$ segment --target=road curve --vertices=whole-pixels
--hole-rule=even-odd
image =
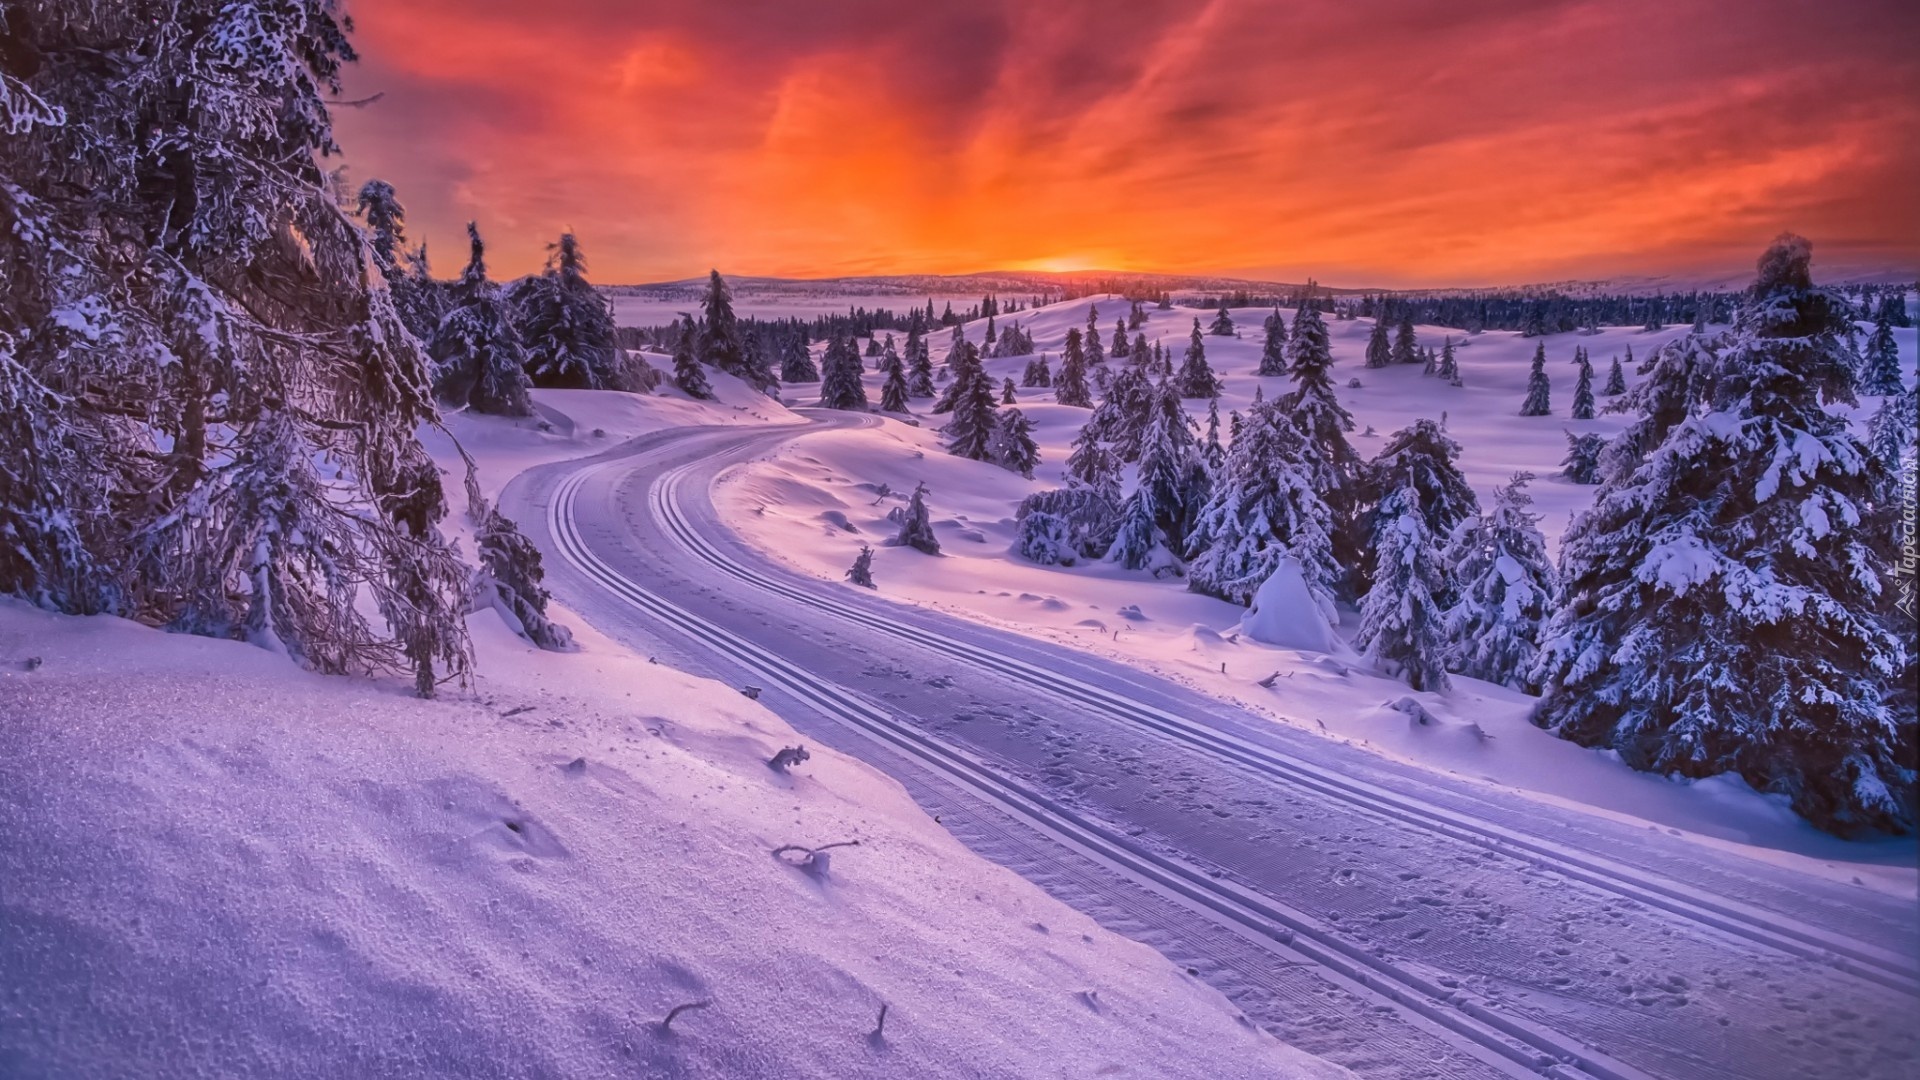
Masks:
[[[1468,1076],[1544,1072],[1620,1076],[1902,1076],[1919,1046],[1900,1018],[1915,1005],[1912,906],[1522,798],[1473,787],[1245,715],[1201,695],[1096,657],[793,574],[764,560],[718,523],[708,493],[719,472],[803,434],[790,428],[687,428],[647,436],[595,458],[532,469],[509,485],[501,503],[548,554],[549,580],[562,600],[608,634],[704,674],[764,686],[763,701],[808,735],[868,760],[896,777],[968,844],[1211,981],[1281,1038],[1374,1076]],[[872,421],[835,414],[811,430]]]

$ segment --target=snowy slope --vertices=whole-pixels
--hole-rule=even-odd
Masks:
[[[898,499],[875,499],[880,484],[899,494],[926,482],[944,557],[933,561],[909,549],[877,547],[874,572],[882,594],[1118,657],[1288,723],[1367,745],[1387,754],[1555,801],[1660,825],[1844,879],[1859,875],[1906,896],[1916,891],[1912,841],[1851,844],[1826,836],[1731,776],[1685,785],[1628,770],[1609,753],[1579,748],[1536,729],[1526,720],[1532,697],[1464,677],[1450,694],[1413,694],[1440,724],[1413,725],[1386,704],[1410,695],[1403,684],[1352,666],[1350,657],[1332,659],[1265,646],[1233,633],[1243,609],[1110,564],[1041,568],[1011,554],[1014,509],[1025,494],[1060,485],[1068,444],[1089,412],[1051,404],[1051,390],[1022,390],[1018,406],[1033,421],[1044,458],[1034,480],[945,454],[937,429],[946,416],[919,415],[920,428],[887,419],[868,429],[810,435],[723,479],[715,500],[731,526],[757,546],[795,568],[837,583],[862,543],[878,544],[896,530],[884,517]],[[1460,467],[1483,501],[1519,468],[1539,474],[1530,489],[1551,547],[1595,489],[1558,476],[1568,432],[1616,434],[1627,418],[1603,413],[1589,422],[1569,420],[1575,345],[1588,348],[1602,383],[1609,359],[1631,347],[1636,362],[1687,328],[1648,333],[1634,327],[1545,338],[1556,415],[1536,419],[1517,416],[1536,340],[1500,331],[1470,337],[1439,327],[1416,327],[1422,345],[1455,338],[1464,387],[1448,387],[1411,365],[1368,370],[1361,363],[1373,320],[1330,321],[1339,398],[1355,415],[1357,452],[1370,457],[1389,433],[1419,417],[1442,419],[1463,448]],[[1221,416],[1246,407],[1258,385],[1270,397],[1290,386],[1285,378],[1257,378],[1261,311],[1236,311],[1241,337],[1204,337],[1208,360],[1226,383]],[[1125,302],[1095,297],[1017,315],[1056,366],[1066,330],[1085,326],[1089,305],[1098,306],[1105,340]],[[1154,312],[1144,331],[1181,356],[1197,311]],[[994,380],[1019,377],[1024,358],[987,359]],[[1915,331],[1896,331],[1910,369]],[[937,362],[948,346],[943,331],[929,339]],[[789,403],[810,404],[807,388],[790,388]],[[969,340],[981,341],[985,322],[967,325]],[[1188,402],[1197,420],[1204,420],[1204,402]],[[1277,671],[1283,675],[1269,688],[1257,684]]]
[[[963,848],[878,771],[820,746],[787,776],[764,763],[798,738],[783,721],[734,690],[633,656],[563,611],[582,648],[566,655],[533,651],[487,613],[472,618],[481,675],[473,689],[423,703],[391,685],[309,675],[247,645],[160,633],[115,619],[58,617],[0,601],[0,810],[9,822],[0,860],[0,1076],[87,1076],[1333,1076],[1345,1073],[1260,1033],[1214,990]],[[724,377],[720,405],[696,405],[677,395],[540,394],[548,426],[454,418],[453,428],[497,488],[515,466],[592,452],[621,437],[692,419],[779,422],[780,408]],[[812,873],[775,849],[849,842]],[[706,1001],[662,1029],[670,1010]]]

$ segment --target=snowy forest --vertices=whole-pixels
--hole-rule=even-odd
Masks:
[[[1862,969],[1897,999],[1920,984],[1891,941],[1920,804],[1920,651],[1914,614],[1918,283],[1883,274],[1825,280],[1814,239],[1766,228],[1746,286],[1395,288],[1098,270],[792,280],[708,271],[653,285],[613,280],[630,253],[556,214],[530,266],[517,214],[448,206],[364,168],[340,137],[343,110],[383,108],[349,79],[360,37],[333,0],[30,1],[0,8],[0,732],[0,804],[26,816],[112,822],[113,773],[83,796],[42,787],[104,702],[168,695],[98,743],[135,762],[204,687],[215,760],[276,845],[304,846],[340,791],[437,838],[418,864],[490,883],[379,925],[394,937],[477,919],[488,986],[450,994],[419,1057],[327,1057],[349,1073],[592,1075],[616,1064],[660,1075],[970,1075],[972,1046],[994,1046],[979,1075],[1035,1075],[1056,1035],[1079,1062],[1133,1055],[1155,1075],[1187,1075],[1336,1076],[1433,1054],[1453,1076],[1490,1064],[1567,1075],[1684,1075],[1683,1014],[1630,1039],[1631,1021],[1568,1019],[1482,979],[1427,981],[1501,919],[1549,966],[1602,903],[1779,951],[1831,984],[1857,1075],[1890,1075],[1849,980]],[[1376,828],[1408,853],[1447,843],[1608,894],[1540,902],[1477,877],[1452,894],[1413,853],[1361,858]],[[1583,970],[1581,986],[1628,982],[1635,1008],[1744,1007],[1713,972],[1763,962],[1688,943],[1688,975]],[[0,957],[51,980],[62,934],[48,853],[0,848],[0,873],[39,883],[1,916],[40,936]],[[514,931],[479,918],[500,894],[526,935],[603,1003],[640,986],[645,1020],[560,992],[517,1021],[497,992],[534,976]],[[1817,1074],[1820,1050],[1760,1036],[1718,1075]],[[1341,987],[1304,1021],[1262,976],[1277,956]],[[75,1077],[114,1063],[0,1035],[0,1055]],[[669,929],[645,961],[621,899],[637,880]],[[858,1035],[749,1018],[845,1009]],[[290,734],[272,715],[362,717],[351,731]],[[1345,1023],[1375,993],[1422,1018]],[[1048,1002],[1003,1039],[993,1026],[1038,986]],[[976,884],[986,898],[948,933],[928,930]],[[945,1031],[937,1007],[1004,968]],[[1102,875],[1153,896],[1134,925]],[[879,874],[837,930],[822,930],[862,873]],[[326,854],[333,881],[392,856]],[[1220,939],[1276,944],[1210,968]],[[0,1007],[52,1030],[60,1003]],[[470,1044],[460,1010],[509,1018]],[[355,1002],[384,1040],[385,991]],[[394,828],[351,810],[358,845]],[[1458,922],[1393,938],[1407,915]],[[550,1048],[533,1024],[592,1035]],[[368,891],[438,888],[428,871]],[[1310,889],[1276,877],[1296,860],[1317,875]],[[1333,896],[1370,875],[1377,903]],[[251,753],[279,776],[244,787]],[[1205,1036],[1142,1020],[1156,1008]]]

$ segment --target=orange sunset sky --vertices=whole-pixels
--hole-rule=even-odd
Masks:
[[[1825,276],[1920,271],[1920,3],[1912,0],[1619,0],[1615,2],[1238,0],[884,2],[863,0],[350,0],[362,62],[349,72],[345,97],[384,96],[337,119],[351,179],[392,181],[443,277],[458,271],[468,217],[480,221],[499,278],[536,269],[546,243],[568,226],[581,235],[600,283],[668,280],[706,272],[792,276],[1078,268],[1226,273],[1353,286],[1479,285],[1622,275],[1738,273],[1784,227],[1813,237]]]

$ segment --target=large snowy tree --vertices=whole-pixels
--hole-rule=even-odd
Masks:
[[[1065,340],[1062,362],[1054,386],[1057,404],[1091,409],[1094,403],[1087,381],[1087,364],[1080,332],[1076,327],[1068,330]]]
[[[1439,691],[1449,688],[1443,596],[1451,591],[1442,560],[1423,513],[1420,494],[1410,485],[1390,492],[1379,505],[1375,555],[1376,579],[1361,605],[1361,626],[1354,642],[1369,662],[1391,675],[1403,678],[1416,690]]]
[[[66,612],[110,612],[185,631],[250,640],[323,671],[406,670],[421,694],[469,664],[462,612],[467,576],[436,529],[445,512],[443,485],[416,432],[434,417],[424,356],[397,313],[379,254],[337,196],[322,163],[337,152],[328,107],[353,52],[331,3],[184,0],[169,5],[83,4],[0,7],[0,499],[0,590]]]
[[[1882,619],[1888,550],[1884,537],[1858,527],[1873,496],[1877,469],[1869,452],[1825,403],[1854,400],[1854,375],[1842,300],[1810,283],[1811,244],[1785,234],[1761,258],[1758,277],[1731,333],[1718,337],[1691,335],[1660,349],[1626,402],[1644,415],[1614,443],[1622,458],[1610,469],[1593,505],[1566,533],[1561,558],[1562,601],[1543,637],[1539,676],[1546,692],[1535,722],[1577,743],[1612,747],[1634,768],[1697,777],[1735,771],[1759,791],[1784,794],[1807,819],[1834,832],[1911,831],[1914,819],[1914,716],[1888,706],[1908,650]]]
[[[1545,367],[1546,360],[1544,343],[1537,345],[1531,365],[1527,386],[1527,393],[1519,414],[1525,418],[1551,415],[1551,383]]]
[[[1869,335],[1862,356],[1861,392],[1872,395],[1893,395],[1901,392],[1902,386],[1897,346],[1888,320],[1883,313]]]
[[[510,295],[517,315],[516,327],[525,349],[528,374],[535,386],[595,389],[630,389],[620,363],[621,353],[614,341],[615,328],[610,303],[586,279],[586,259],[573,233],[565,233],[550,248],[545,271],[520,282]]]
[[[1287,364],[1285,350],[1288,337],[1288,327],[1279,308],[1275,307],[1264,323],[1263,347],[1257,374],[1264,377],[1281,376],[1287,374]]]
[[[998,405],[993,382],[979,361],[972,343],[962,342],[963,355],[955,365],[958,371],[952,384],[952,404],[950,421],[940,430],[947,438],[947,451],[957,456],[980,461],[992,460],[992,442],[997,425],[996,412]]]
[[[1460,523],[1480,513],[1477,497],[1456,464],[1461,448],[1430,419],[1420,419],[1391,435],[1365,471],[1361,499],[1364,509],[1358,521],[1361,559],[1356,571],[1362,589],[1372,580],[1373,556],[1386,542],[1384,530],[1394,527],[1389,514],[1405,512],[1408,506],[1388,507],[1391,494],[1402,489],[1413,491],[1412,510],[1421,514],[1425,531],[1435,544],[1444,544]],[[1451,594],[1440,594],[1442,603],[1451,602]]]
[[[1252,407],[1230,449],[1207,504],[1197,513],[1195,530],[1189,540],[1191,589],[1245,605],[1287,555],[1298,560],[1308,585],[1330,613],[1341,574],[1333,553],[1331,513],[1310,483],[1304,435],[1267,401]]]
[[[1183,398],[1214,398],[1219,396],[1221,385],[1207,360],[1199,320],[1195,317],[1183,363],[1177,378],[1178,390]]]
[[[467,407],[477,412],[511,416],[530,416],[532,412],[524,350],[499,287],[487,278],[483,244],[475,223],[468,222],[471,257],[453,294],[453,302],[434,335],[429,350],[434,362],[434,389],[441,402],[454,407]]]
[[[1496,491],[1490,511],[1463,523],[1455,532],[1443,558],[1459,598],[1446,615],[1447,663],[1453,672],[1529,691],[1538,689],[1533,680],[1541,626],[1550,611],[1557,580],[1525,486],[1534,476],[1524,471]]]
[[[1360,481],[1365,466],[1345,436],[1355,426],[1351,416],[1337,401],[1331,375],[1332,359],[1328,332],[1319,311],[1308,304],[1298,311],[1287,348],[1293,389],[1275,401],[1278,409],[1304,436],[1303,463],[1309,482],[1332,512],[1335,557],[1342,567],[1353,567],[1357,561],[1352,530],[1361,505]]]
[[[855,346],[837,330],[830,337],[822,358],[821,392],[819,403],[821,407],[866,412],[869,404],[862,379],[863,363]]]

